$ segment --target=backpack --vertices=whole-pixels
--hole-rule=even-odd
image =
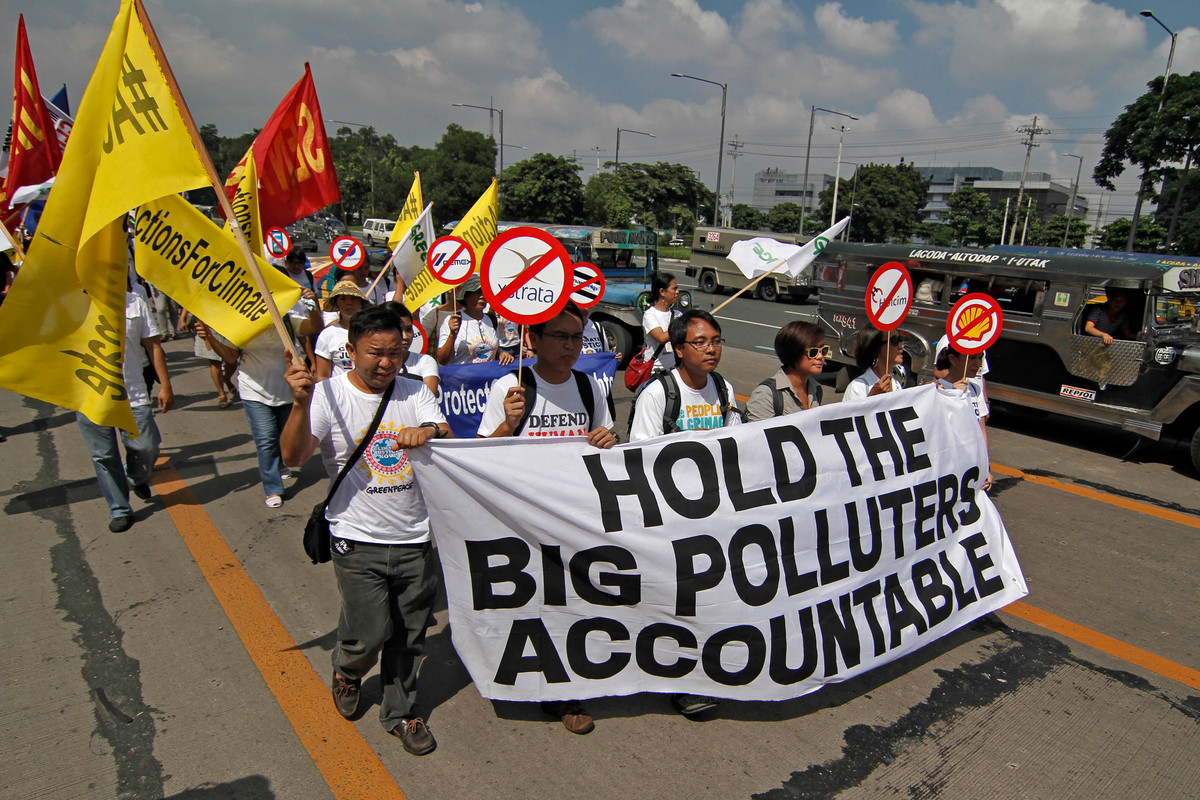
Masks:
[[[509,374],[518,376],[520,386],[524,389],[525,409],[519,421],[512,434],[515,437],[520,435],[526,424],[537,397],[536,381],[531,368],[523,366],[519,370],[512,370]],[[595,400],[593,388],[589,376],[585,373],[571,369],[581,399],[587,410],[588,418],[587,428],[590,432],[594,426],[594,412]]]
[[[773,408],[773,416],[776,417],[782,416],[783,412],[783,403],[784,389],[778,388],[774,381],[774,377],[770,377],[760,382],[759,387],[766,387],[771,391]]]
[[[678,419],[681,408],[681,397],[678,385],[673,375],[673,371],[658,374],[654,379],[662,385],[665,397],[665,403],[663,415],[663,433],[667,434],[679,432]],[[718,394],[718,404],[721,410],[723,420],[733,408],[728,397],[726,381],[715,370],[710,376],[715,380]]]

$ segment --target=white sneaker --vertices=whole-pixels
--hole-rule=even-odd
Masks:
[[[298,474],[294,473],[289,469],[286,468],[281,471],[281,479],[287,481],[294,480],[298,478]]]
[[[278,508],[282,506],[283,502],[281,497],[277,495],[272,495],[265,498],[265,505],[270,508]]]

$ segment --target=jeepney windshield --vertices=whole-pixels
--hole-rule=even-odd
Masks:
[[[1153,320],[1156,327],[1162,326],[1189,325],[1195,328],[1197,323],[1196,304],[1196,295],[1168,292],[1152,295],[1153,305]]]

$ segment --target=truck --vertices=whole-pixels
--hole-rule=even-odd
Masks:
[[[757,231],[743,229],[701,226],[694,229],[691,261],[685,271],[688,277],[695,279],[700,290],[707,293],[744,288],[751,281],[727,257],[735,242],[757,238],[770,238],[788,244],[802,245],[811,240],[810,236]],[[787,296],[801,303],[815,292],[806,270],[798,279],[782,273],[773,274],[759,281],[754,290],[756,298],[773,302]]]
[[[947,248],[925,245],[853,244],[833,242],[818,256],[813,269],[813,283],[820,291],[817,320],[833,350],[831,358],[853,371],[856,350],[868,329],[864,295],[868,279],[884,265],[896,261],[907,268],[914,284],[911,311],[897,330],[905,344],[904,366],[910,383],[932,375],[937,341],[945,334],[947,317],[955,302],[967,293],[982,292],[994,297],[1003,311],[1003,327],[998,340],[988,350],[987,394],[993,401],[1102,423],[1153,440],[1169,435],[1189,444],[1192,466],[1200,473],[1200,332],[1195,306],[1200,299],[1200,259],[1161,256],[1157,263],[1070,253],[1066,251],[1034,253]],[[1108,288],[1124,289],[1130,300],[1125,310],[1137,331],[1134,340],[1115,339],[1107,348],[1100,338],[1083,333],[1087,314],[1094,304],[1103,301]]]

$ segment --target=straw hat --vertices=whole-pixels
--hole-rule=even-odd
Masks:
[[[357,297],[363,301],[364,306],[369,305],[369,301],[359,286],[350,280],[343,280],[336,283],[333,289],[323,303],[323,310],[332,312],[337,310],[336,299],[339,296],[346,296]]]

